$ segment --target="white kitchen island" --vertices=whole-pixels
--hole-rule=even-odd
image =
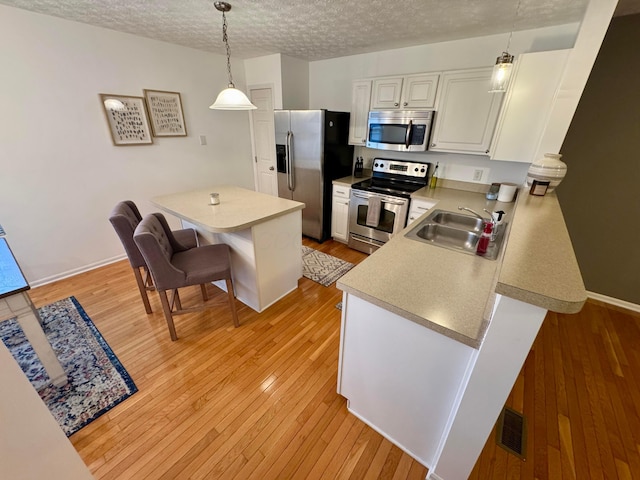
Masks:
[[[236,297],[255,311],[261,312],[281,298],[298,287],[298,281],[302,276],[302,210],[306,204],[260,193],[235,186],[221,185],[205,189],[152,197],[151,202],[160,209],[179,218],[185,228],[196,228],[201,244],[227,243],[231,249],[232,273]],[[219,193],[220,203],[215,206],[210,203],[211,192]],[[217,286],[226,291],[225,282],[215,282]]]

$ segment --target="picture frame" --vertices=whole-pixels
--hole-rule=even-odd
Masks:
[[[105,94],[101,93],[99,95],[114,146],[148,145],[153,143],[150,125],[144,98],[135,96]]]
[[[144,89],[144,96],[147,105],[151,123],[153,135],[156,137],[166,137],[187,136],[187,131],[182,106],[180,93],[178,92]]]

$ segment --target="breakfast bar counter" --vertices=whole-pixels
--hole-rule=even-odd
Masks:
[[[232,277],[237,298],[257,312],[261,312],[298,286],[298,281],[302,276],[302,259],[301,255],[303,203],[272,196],[230,185],[218,185],[206,189],[170,194],[152,198],[151,202],[160,209],[179,218],[185,228],[195,228],[198,233],[199,241],[204,244],[227,243],[231,249]],[[219,204],[211,204],[211,191],[219,194]],[[221,289],[226,290],[224,282],[215,282]]]
[[[483,193],[441,188],[431,190],[424,188],[411,196],[430,200],[435,209],[457,212],[460,205],[478,212],[502,210],[506,212],[505,240],[495,261],[409,238],[404,236],[428,217],[427,212],[340,279],[336,285],[344,292],[337,391],[348,400],[348,410],[430,469],[428,478],[449,480],[468,477],[509,394],[548,311],[571,313],[579,311],[586,300],[586,293],[557,198],[553,192],[538,198],[521,191],[515,203],[488,201]]]

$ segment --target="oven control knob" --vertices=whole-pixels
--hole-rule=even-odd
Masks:
[[[419,170],[417,166],[415,169],[415,172],[418,172]]]
[[[374,163],[376,164],[373,166],[378,167],[378,163]]]
[[[384,166],[384,164],[382,163],[380,163],[380,168],[383,168]]]
[[[423,168],[419,171],[422,173],[426,172],[425,171],[425,169]]]

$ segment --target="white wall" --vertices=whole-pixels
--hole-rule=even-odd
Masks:
[[[226,183],[253,188],[248,114],[244,112],[223,112],[207,109],[227,82],[225,57],[0,5],[0,87],[3,111],[0,122],[0,222],[27,278],[34,285],[97,265],[124,254],[123,249],[108,220],[109,211],[119,200],[130,199],[137,203],[143,214],[155,210],[147,200],[156,195]],[[112,145],[98,93],[141,96],[145,88],[180,92],[189,136],[154,139],[154,145],[116,147]],[[234,64],[234,79],[240,88],[245,84],[242,63]],[[200,146],[198,135],[206,135],[208,145]]]
[[[312,62],[309,66],[310,74],[309,108],[323,108],[340,111],[349,111],[351,107],[351,84],[353,80],[374,77],[490,66],[494,64],[497,56],[505,49],[509,34],[502,34],[370,53]],[[502,182],[523,182],[529,164],[491,161],[488,156],[478,155],[447,154],[431,152],[406,154],[356,147],[354,155],[363,155],[367,169],[374,157],[398,158],[424,162],[440,163],[439,172],[443,177],[455,180],[470,181],[474,166],[490,170],[481,183]],[[514,33],[509,50],[511,54],[569,48],[573,47],[580,24],[574,23],[564,25]]]
[[[249,87],[262,87],[269,86],[272,88],[274,104],[273,109],[283,109],[283,96],[282,63],[280,54],[273,54],[244,60],[244,66],[246,74],[246,82]]]
[[[272,86],[274,100],[274,109],[309,109],[309,63],[305,61],[279,54],[274,54],[244,60],[247,84],[250,87],[257,87]]]
[[[282,55],[281,57],[282,67],[283,109],[296,109],[303,110],[309,108],[309,62]]]

